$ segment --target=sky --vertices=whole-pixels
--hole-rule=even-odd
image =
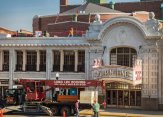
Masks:
[[[0,0],[0,27],[6,28],[11,30],[16,31],[21,29],[25,29],[29,31],[32,31],[32,20],[35,15],[41,15],[39,16],[46,15],[54,15],[58,13],[59,13],[59,1],[61,0]],[[84,0],[69,0],[69,4],[80,4],[84,3]],[[116,2],[127,2],[138,1],[140,0],[113,0]],[[110,1],[108,0],[107,0],[108,2]]]

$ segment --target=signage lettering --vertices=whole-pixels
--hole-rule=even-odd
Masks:
[[[96,78],[106,77],[111,78],[109,77],[114,77],[129,78],[130,77],[130,73],[133,71],[129,69],[113,68],[104,68],[102,69],[94,70],[93,72],[93,76],[96,80]]]

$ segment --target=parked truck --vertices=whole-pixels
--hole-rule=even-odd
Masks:
[[[53,115],[62,115],[63,112],[66,112],[67,116],[75,114],[75,103],[79,98],[80,102],[80,108],[91,108],[91,102],[92,104],[94,99],[97,99],[98,95],[97,91],[85,91],[86,88],[91,87],[100,87],[103,89],[104,88],[103,81],[93,80],[34,80],[22,79],[18,81],[23,85],[26,92],[26,102],[24,106],[24,111],[32,111],[32,109],[31,108],[29,109],[26,107],[33,107],[30,105],[34,104],[39,105],[35,108],[39,109],[36,111],[38,111],[41,109],[37,107],[39,106],[43,106],[46,107],[51,110],[50,111],[46,110],[45,111],[50,113],[51,111]],[[85,97],[86,95],[87,97],[87,98]]]

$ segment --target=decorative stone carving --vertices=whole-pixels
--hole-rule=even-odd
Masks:
[[[97,39],[99,34],[102,27],[102,22],[100,18],[100,15],[98,14],[96,14],[94,22],[90,24],[89,29],[86,34],[87,39],[88,38],[92,38]]]
[[[146,23],[145,21],[145,25],[149,33],[153,34],[158,35],[161,33],[162,33],[161,25],[159,21],[156,19],[155,18],[155,14],[152,12],[150,12],[149,15],[149,19],[148,19]]]
[[[102,23],[100,14],[96,14],[95,17],[95,18],[94,22],[97,23]]]
[[[118,42],[122,43],[125,42],[126,38],[127,40],[127,34],[126,30],[121,28],[117,33],[117,38],[116,36],[117,40],[116,38],[117,42]]]

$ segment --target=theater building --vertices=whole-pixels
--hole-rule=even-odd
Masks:
[[[153,12],[140,12],[144,14],[146,20],[142,20],[136,17],[129,15],[122,15],[110,18],[104,21],[101,20],[101,14],[95,14],[94,20],[89,24],[88,29],[82,36],[70,37],[18,37],[4,38],[0,39],[0,80],[1,96],[4,96],[4,92],[7,87],[12,88],[16,80],[21,79],[32,79],[39,80],[43,79],[56,80],[56,73],[59,73],[59,80],[88,80],[92,79],[105,81],[105,92],[104,92],[107,104],[107,107],[126,108],[133,108],[155,110],[163,110],[163,82],[162,73],[163,60],[162,58],[163,54],[162,25],[154,16]]]

